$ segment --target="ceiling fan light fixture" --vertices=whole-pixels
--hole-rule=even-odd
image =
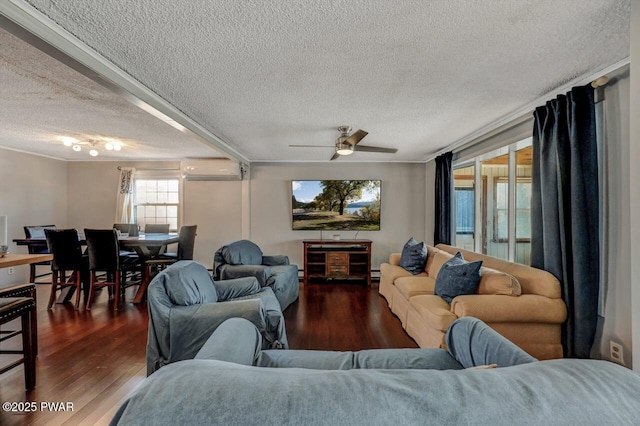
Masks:
[[[338,142],[336,145],[336,152],[340,155],[349,155],[353,154],[354,150],[353,146],[347,143],[342,142]]]

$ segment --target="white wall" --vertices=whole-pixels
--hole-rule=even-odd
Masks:
[[[630,79],[628,68],[615,75],[605,89],[604,115],[605,119],[605,145],[607,196],[603,206],[607,211],[608,222],[604,224],[608,234],[607,250],[602,254],[605,258],[605,266],[603,271],[604,303],[604,318],[600,318],[592,353],[593,358],[609,359],[609,342],[613,340],[623,345],[625,364],[631,366],[632,345],[631,322],[632,307],[631,302],[631,260],[630,254],[631,240],[629,230],[631,226],[631,221],[629,196],[630,168],[629,160],[631,146],[629,136]]]
[[[292,262],[303,268],[303,239],[319,239],[320,231],[292,231],[291,196],[291,180],[349,179],[370,179],[381,180],[381,230],[360,232],[357,237],[372,240],[372,269],[379,269],[380,263],[387,261],[390,253],[400,251],[404,243],[412,236],[421,241],[425,239],[425,220],[434,213],[425,211],[425,164],[397,163],[260,163],[251,165],[251,239],[260,245],[265,254],[287,254]],[[353,238],[356,231],[324,231],[325,238],[339,233],[343,239]]]
[[[65,162],[3,149],[0,149],[0,215],[7,215],[9,251],[13,253],[27,253],[27,248],[23,246],[17,246],[11,241],[16,238],[24,238],[23,225],[40,225],[53,224],[64,228],[67,224],[67,166]],[[15,274],[9,276],[6,269],[0,270],[0,285],[14,284],[28,281],[29,273],[29,266],[20,266],[15,268]]]
[[[430,161],[424,166],[425,172],[425,216],[424,220],[425,230],[425,242],[430,245],[433,245],[434,241],[435,217],[435,209],[434,205],[435,201],[435,174],[436,168],[435,161]]]
[[[194,259],[210,268],[213,266],[213,254],[220,247],[226,243],[241,238],[242,226],[242,181],[185,181],[183,186],[184,216],[183,224],[193,224],[198,225],[196,242],[194,254]]]
[[[629,257],[631,265],[629,284],[631,288],[631,316],[633,351],[633,370],[640,372],[640,231],[640,222],[637,217],[640,210],[640,168],[638,164],[640,160],[640,120],[636,119],[640,116],[640,65],[640,2],[633,1],[631,7],[631,70],[630,93],[630,117],[636,118],[630,122],[630,144],[628,162],[630,173],[624,191],[629,194],[630,214],[634,219],[630,225],[630,244]],[[628,184],[628,191],[625,189]]]

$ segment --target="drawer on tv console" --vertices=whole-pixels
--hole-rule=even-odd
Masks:
[[[327,276],[334,277],[343,277],[348,276],[348,269],[346,265],[327,265]]]
[[[349,253],[341,252],[330,252],[326,254],[327,258],[327,263],[330,265],[344,265],[348,264],[349,258]]]

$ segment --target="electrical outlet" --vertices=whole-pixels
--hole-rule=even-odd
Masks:
[[[610,359],[613,361],[622,365],[625,365],[624,358],[624,354],[622,345],[613,341],[610,341]]]
[[[15,273],[14,267],[9,267],[7,270],[8,275],[10,275],[14,274],[14,271]]]

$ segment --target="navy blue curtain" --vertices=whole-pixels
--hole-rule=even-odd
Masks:
[[[452,187],[452,151],[439,156],[435,159],[436,163],[435,192],[435,215],[434,244],[444,243],[445,244],[451,244],[451,225],[452,199],[451,195]]]
[[[562,287],[562,296],[568,308],[568,320],[563,324],[562,339],[565,356],[570,357],[588,358],[594,341],[597,321],[599,282],[599,253],[598,180],[596,130],[593,90],[591,86],[573,88],[566,96],[562,95],[535,110],[534,118],[533,140],[531,265],[549,271],[560,280]]]

